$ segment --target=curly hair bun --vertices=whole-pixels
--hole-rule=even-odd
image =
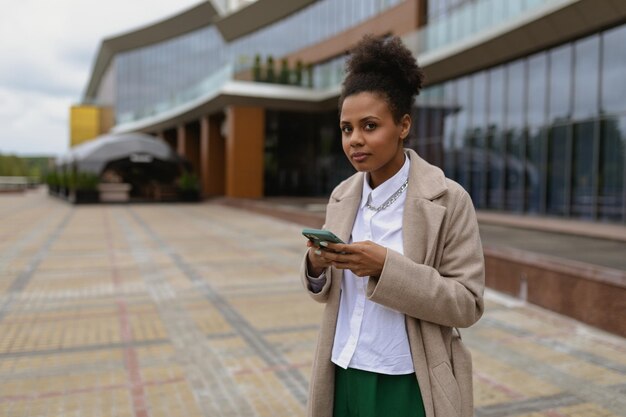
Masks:
[[[361,74],[373,76],[378,75],[391,78],[401,85],[414,95],[418,94],[422,86],[424,76],[410,50],[404,45],[399,37],[395,36],[389,38],[375,37],[367,34],[352,50],[346,65],[346,69],[348,76]]]
[[[346,65],[346,77],[343,82],[341,95],[339,99],[339,108],[340,112],[346,97],[364,92],[379,93],[385,98],[396,122],[398,122],[404,114],[410,114],[415,97],[421,89],[424,76],[422,71],[417,64],[416,59],[397,36],[386,39],[366,35],[352,50]]]

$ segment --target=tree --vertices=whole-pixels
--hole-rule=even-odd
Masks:
[[[278,82],[281,84],[289,84],[290,78],[290,74],[289,65],[287,59],[283,58],[281,61],[281,68]]]
[[[304,68],[303,63],[299,58],[296,63],[296,65],[294,75],[295,75],[294,80],[294,84],[300,86],[302,85],[303,76],[303,72]]]
[[[270,83],[274,83],[276,80],[275,70],[274,65],[274,60],[272,55],[269,55],[266,62],[266,82]]]
[[[261,57],[258,53],[257,55],[256,53],[253,66],[253,80],[256,82],[261,82],[262,80],[261,67]]]

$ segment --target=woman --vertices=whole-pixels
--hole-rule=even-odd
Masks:
[[[452,416],[470,417],[473,413],[470,353],[462,347],[456,327],[468,327],[476,322],[483,313],[484,261],[475,213],[469,196],[458,184],[446,178],[440,169],[427,163],[414,152],[403,147],[411,126],[411,106],[421,87],[422,73],[411,53],[396,36],[387,40],[365,37],[352,51],[339,103],[343,150],[358,173],[339,184],[332,193],[327,207],[325,229],[332,231],[347,244],[321,243],[319,248],[309,242],[301,273],[304,285],[313,299],[326,304],[313,366],[308,412],[313,417],[371,416],[375,417]]]

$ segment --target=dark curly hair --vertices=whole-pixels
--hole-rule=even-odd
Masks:
[[[346,66],[346,77],[343,82],[342,91],[339,101],[339,109],[340,113],[344,101],[346,97],[363,92],[377,93],[382,95],[387,102],[395,122],[399,123],[404,114],[410,114],[413,101],[421,89],[424,76],[422,70],[418,65],[415,58],[398,37],[383,38],[366,35],[351,51]]]

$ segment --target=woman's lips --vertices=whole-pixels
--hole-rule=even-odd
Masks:
[[[369,156],[369,155],[370,154],[357,152],[358,153],[353,153],[351,156],[352,159],[357,162],[362,162],[366,160]]]

